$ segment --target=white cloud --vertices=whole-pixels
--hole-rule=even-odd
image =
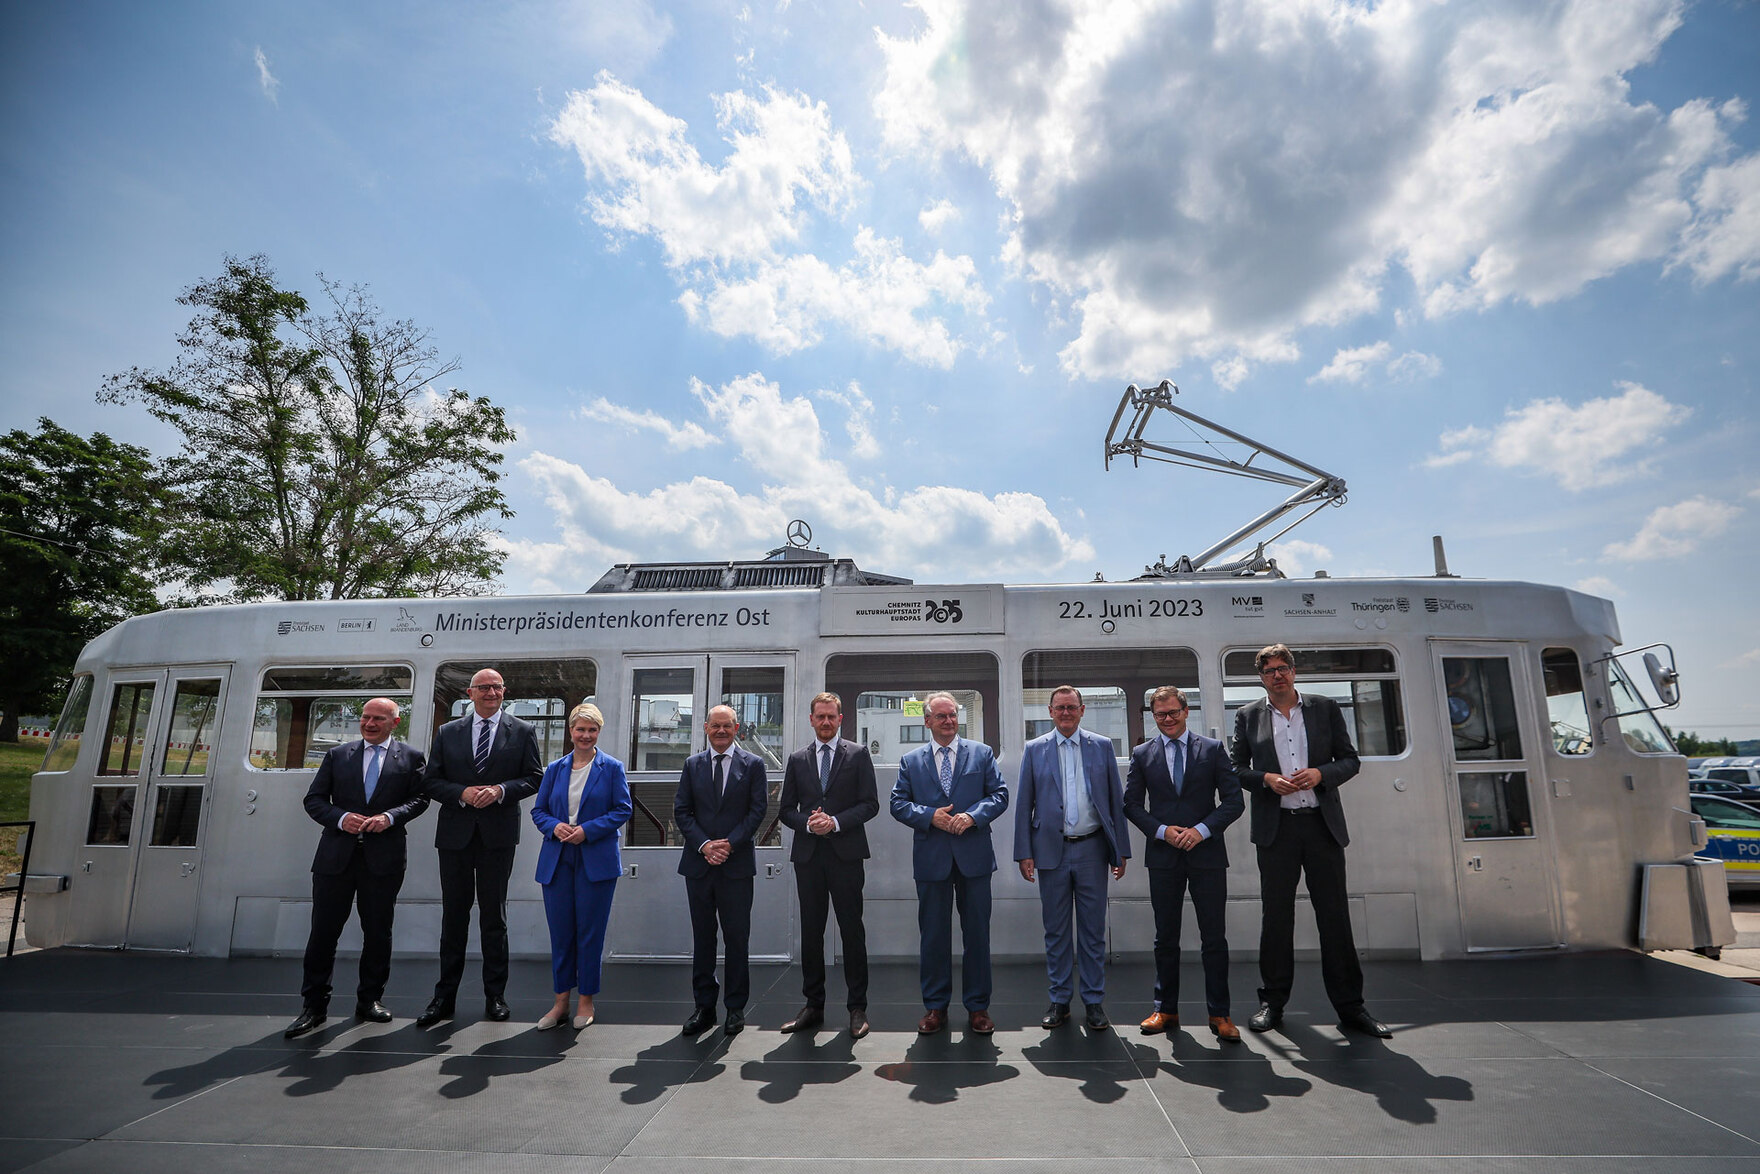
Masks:
[[[1751,664],[1760,663],[1760,648],[1756,648],[1744,653],[1737,659],[1738,663],[1745,664]]]
[[[732,441],[743,462],[766,480],[759,490],[747,493],[723,481],[700,476],[641,492],[627,491],[561,457],[537,451],[520,461],[520,470],[537,481],[561,531],[560,544],[510,542],[510,568],[532,578],[534,590],[560,589],[556,567],[574,575],[583,564],[674,558],[711,559],[750,557],[778,543],[791,516],[809,519],[818,543],[871,569],[932,579],[1047,578],[1066,566],[1094,559],[1093,545],[1068,533],[1041,498],[1029,493],[1005,492],[990,495],[952,486],[921,486],[903,492],[887,486],[878,494],[854,482],[844,462],[833,457],[812,403],[806,398],[784,398],[777,385],[754,373],[715,388],[694,380],[691,391],[703,408],[707,429]],[[854,403],[860,388],[844,394]]]
[[[1679,558],[1696,550],[1701,542],[1722,533],[1741,512],[1738,507],[1699,495],[1671,506],[1661,507],[1652,512],[1631,540],[1609,544],[1602,552],[1604,557],[1621,561]]]
[[[278,93],[280,82],[271,71],[268,59],[262,48],[259,46],[254,49],[254,62],[258,73],[259,85],[265,97],[273,104],[278,106]]]
[[[1326,546],[1299,539],[1286,539],[1267,545],[1266,552],[1268,556],[1276,559],[1280,570],[1293,577],[1309,576],[1315,569],[1323,569],[1334,560],[1334,552]]]
[[[675,423],[651,410],[639,412],[611,402],[602,397],[596,397],[577,412],[582,419],[617,425],[630,429],[651,431],[661,435],[669,449],[683,451],[705,447],[718,443],[718,438],[695,422]]]
[[[823,389],[817,393],[820,398],[841,405],[847,412],[845,427],[850,443],[850,455],[863,459],[873,459],[880,455],[880,447],[873,431],[874,404],[853,379],[845,390]]]
[[[1376,369],[1381,369],[1392,382],[1410,382],[1435,376],[1441,372],[1441,362],[1436,357],[1419,351],[1409,351],[1394,357],[1390,341],[1383,340],[1357,348],[1341,348],[1323,368],[1308,378],[1307,382],[1337,382],[1360,384]]]
[[[1577,491],[1613,483],[1651,470],[1650,458],[1636,454],[1653,449],[1657,436],[1687,418],[1691,410],[1637,384],[1621,382],[1621,395],[1589,400],[1574,408],[1558,398],[1541,399],[1507,411],[1504,420],[1491,431],[1472,426],[1443,433],[1438,440],[1443,451],[1425,460],[1428,467],[1444,467],[1479,458],[1501,468],[1526,470],[1551,475],[1566,489]]]
[[[960,211],[950,200],[942,199],[926,206],[918,214],[918,222],[924,230],[932,234],[939,234],[945,226],[960,216]]]
[[[1238,354],[1225,359],[1216,361],[1211,367],[1212,375],[1219,387],[1226,391],[1235,391],[1249,374],[1250,368],[1246,360]]]
[[[1073,0],[1024,6],[920,0],[921,26],[910,36],[877,35],[887,72],[872,105],[887,143],[896,149],[965,156],[983,167],[1012,211],[1004,257],[1069,304],[1078,324],[1061,361],[1077,377],[1134,377],[1189,361],[1292,362],[1302,328],[1337,324],[1377,309],[1395,268],[1404,269],[1429,315],[1562,298],[1627,265],[1678,259],[1703,279],[1756,270],[1754,154],[1730,161],[1739,105],[1689,101],[1670,111],[1632,100],[1626,75],[1653,59],[1684,17],[1683,0],[1494,0],[1470,5],[1339,0],[1198,0],[1173,6],[1140,0]],[[1401,366],[1407,378],[1432,373],[1434,360],[1420,355]]]
[[[1407,351],[1387,362],[1386,370],[1388,377],[1395,382],[1413,382],[1423,379],[1433,378],[1442,372],[1442,363],[1438,357],[1420,351]]]
[[[1606,598],[1611,598],[1625,595],[1624,591],[1613,581],[1603,576],[1590,576],[1577,581],[1574,585],[1575,589],[1582,592]]]

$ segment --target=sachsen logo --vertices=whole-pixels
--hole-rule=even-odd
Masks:
[[[305,621],[296,621],[284,620],[277,623],[277,635],[282,636],[299,633],[320,633],[325,630],[324,625]]]

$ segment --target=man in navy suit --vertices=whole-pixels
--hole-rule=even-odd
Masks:
[[[1230,1017],[1226,931],[1227,855],[1222,833],[1244,810],[1240,781],[1220,742],[1187,730],[1189,707],[1182,689],[1164,685],[1153,692],[1150,707],[1160,735],[1139,745],[1132,753],[1124,799],[1126,817],[1146,834],[1145,858],[1155,925],[1154,953],[1156,972],[1153,1012],[1139,1025],[1144,1034],[1171,1032],[1178,1029],[1178,992],[1183,901],[1188,887],[1199,928],[1209,1026],[1224,1041],[1239,1042],[1240,1036]]]
[[[1281,643],[1260,649],[1255,662],[1268,696],[1238,710],[1231,753],[1243,784],[1252,794],[1251,837],[1257,851],[1261,885],[1260,1004],[1248,1026],[1261,1033],[1279,1025],[1294,979],[1294,903],[1298,877],[1304,876],[1317,923],[1323,981],[1342,1027],[1387,1039],[1392,1032],[1364,1008],[1363,976],[1350,925],[1344,850],[1350,840],[1337,787],[1357,774],[1361,763],[1339,705],[1328,697],[1297,693],[1293,652]]]
[[[823,1022],[826,985],[824,938],[830,908],[834,908],[842,941],[851,1037],[859,1039],[867,1035],[867,960],[863,914],[864,860],[870,855],[864,824],[878,813],[877,782],[868,748],[839,737],[842,721],[841,698],[826,691],[813,697],[809,719],[816,736],[814,742],[789,756],[781,794],[779,818],[794,831],[791,853],[802,917],[802,967],[805,1007],[780,1030],[786,1034],[810,1029]]]
[[[1079,961],[1086,1026],[1095,1031],[1110,1027],[1103,1007],[1104,991],[1108,879],[1122,879],[1130,852],[1122,808],[1122,785],[1111,741],[1080,728],[1085,707],[1079,690],[1065,684],[1051,691],[1048,708],[1055,730],[1027,743],[1019,775],[1014,854],[1024,879],[1039,886],[1045,937],[1051,1004],[1040,1025],[1054,1029],[1068,1022],[1076,957]],[[1071,911],[1076,923],[1076,949],[1072,952]]]
[[[312,865],[313,893],[311,927],[304,958],[303,1011],[283,1034],[290,1040],[315,1029],[325,1021],[337,944],[352,907],[358,904],[363,934],[355,1014],[359,1021],[388,1022],[392,1017],[381,1001],[389,975],[395,902],[405,875],[407,855],[407,823],[423,813],[429,802],[420,785],[424,755],[391,736],[400,716],[399,706],[387,697],[366,701],[359,718],[360,738],[327,751],[304,799],[305,810],[323,828]]]
[[[709,748],[686,759],[675,798],[674,819],[684,840],[677,871],[685,880],[693,934],[692,984],[695,1009],[683,1026],[683,1034],[696,1036],[716,1023],[716,1000],[721,991],[715,979],[718,922],[725,955],[725,1034],[732,1037],[743,1029],[749,993],[749,944],[756,863],[754,842],[761,828],[768,797],[766,769],[762,760],[736,744],[738,717],[730,706],[718,705],[709,710],[705,727]]]
[[[436,733],[424,772],[424,789],[439,808],[436,831],[442,901],[440,973],[432,1000],[416,1021],[421,1028],[454,1016],[456,993],[463,975],[472,905],[478,906],[486,1019],[505,1022],[510,1013],[504,997],[509,968],[505,897],[523,822],[519,802],[537,792],[544,768],[534,727],[502,709],[506,688],[500,672],[488,667],[475,673],[467,690],[473,711],[442,725]]]
[[[893,817],[914,828],[913,871],[919,897],[920,981],[926,1013],[918,1023],[919,1034],[933,1034],[946,1026],[952,981],[951,939],[953,907],[958,907],[963,939],[962,994],[971,1032],[987,1036],[995,1029],[988,1011],[992,989],[990,952],[991,874],[996,868],[990,826],[1008,805],[1007,788],[988,745],[958,737],[958,704],[950,694],[936,691],[926,698],[923,713],[933,741],[903,757],[889,802]]]

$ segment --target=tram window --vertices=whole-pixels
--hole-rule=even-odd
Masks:
[[[88,825],[87,844],[125,846],[130,843],[137,787],[133,785],[119,786],[102,785],[94,787]]]
[[[1458,777],[1465,839],[1531,837],[1533,833],[1528,796],[1527,775],[1525,771],[1504,772],[1462,772]]]
[[[407,665],[364,665],[330,666],[307,665],[270,668],[264,672],[260,692],[268,693],[366,692],[372,696],[406,694],[411,693],[414,671]]]
[[[1149,695],[1161,685],[1174,685],[1185,691],[1194,711],[1188,720],[1193,730],[1204,730],[1196,694],[1199,679],[1198,660],[1193,650],[1178,647],[1119,650],[1060,649],[1029,651],[1022,660],[1023,720],[1028,740],[1052,729],[1047,710],[1051,689],[1067,684],[1080,689],[1085,707],[1082,726],[1113,741],[1115,755],[1123,760],[1131,748],[1156,732],[1152,719],[1147,717]]]
[[[1297,691],[1335,700],[1352,728],[1355,745],[1361,757],[1385,757],[1403,754],[1407,745],[1402,696],[1392,650],[1377,647],[1293,649],[1297,670]],[[1228,651],[1224,658],[1224,738],[1232,737],[1235,711],[1266,695],[1254,662],[1258,649]]]
[[[1580,663],[1574,649],[1556,647],[1544,649],[1541,661],[1554,751],[1562,755],[1586,755],[1592,751],[1592,738]]]
[[[436,670],[434,690],[434,729],[450,717],[459,717],[472,710],[466,691],[472,677],[483,668],[493,668],[502,675],[506,688],[502,704],[503,710],[535,726],[542,758],[547,764],[571,748],[566,729],[566,716],[577,704],[596,701],[597,663],[586,658],[507,661],[486,660],[442,663]]]
[[[186,785],[157,786],[152,833],[150,841],[151,846],[191,847],[197,844],[204,786]]]
[[[1443,664],[1448,716],[1453,732],[1454,755],[1457,761],[1514,760],[1524,757],[1510,677],[1508,659],[1501,657],[1444,657]]]
[[[366,702],[380,696],[389,696],[400,705],[402,715],[392,734],[401,739],[408,739],[411,712],[408,695],[374,693],[366,694],[319,696],[257,696],[248,761],[251,766],[264,770],[317,768],[327,750],[359,737],[359,713]]]
[[[1630,749],[1640,754],[1671,754],[1676,752],[1671,740],[1647,705],[1642,695],[1617,660],[1609,660],[1607,678],[1610,696],[1615,712],[1623,714],[1618,719],[1622,736]]]
[[[631,770],[679,772],[692,751],[694,728],[694,670],[690,668],[648,668],[632,670],[632,723],[629,765]]]
[[[139,774],[144,753],[147,727],[156,688],[154,683],[123,683],[115,686],[107,726],[108,735],[97,773],[109,776],[131,776]]]
[[[760,758],[765,765],[769,787],[766,814],[760,830],[760,846],[775,846],[781,843],[780,823],[777,815],[788,747],[785,738],[784,690],[785,674],[781,667],[767,666],[723,667],[719,703],[733,708],[738,722],[736,740],[739,746]]]
[[[71,770],[76,760],[89,713],[93,689],[93,677],[89,674],[81,674],[72,679],[67,698],[56,726],[41,769],[45,772],[63,772]]]
[[[178,680],[175,688],[172,708],[162,755],[161,774],[168,776],[202,776],[208,773],[209,745],[217,732],[214,727],[220,694],[221,679]]]
[[[851,737],[860,725],[867,725],[881,748],[872,754],[877,763],[896,764],[908,746],[892,736],[903,727],[921,724],[923,699],[931,692],[948,691],[960,706],[960,736],[982,741],[999,752],[999,725],[987,715],[996,714],[999,694],[999,665],[990,652],[963,653],[877,653],[832,655],[826,662],[826,689],[845,700],[843,736]]]

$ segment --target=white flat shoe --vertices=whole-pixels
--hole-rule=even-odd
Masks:
[[[577,1030],[582,1030],[591,1025],[595,1022],[595,1018],[592,1014],[585,1016],[575,1016],[571,1022],[573,1029]]]
[[[547,1031],[562,1026],[567,1017],[565,1013],[548,1012],[535,1025],[537,1031]]]

